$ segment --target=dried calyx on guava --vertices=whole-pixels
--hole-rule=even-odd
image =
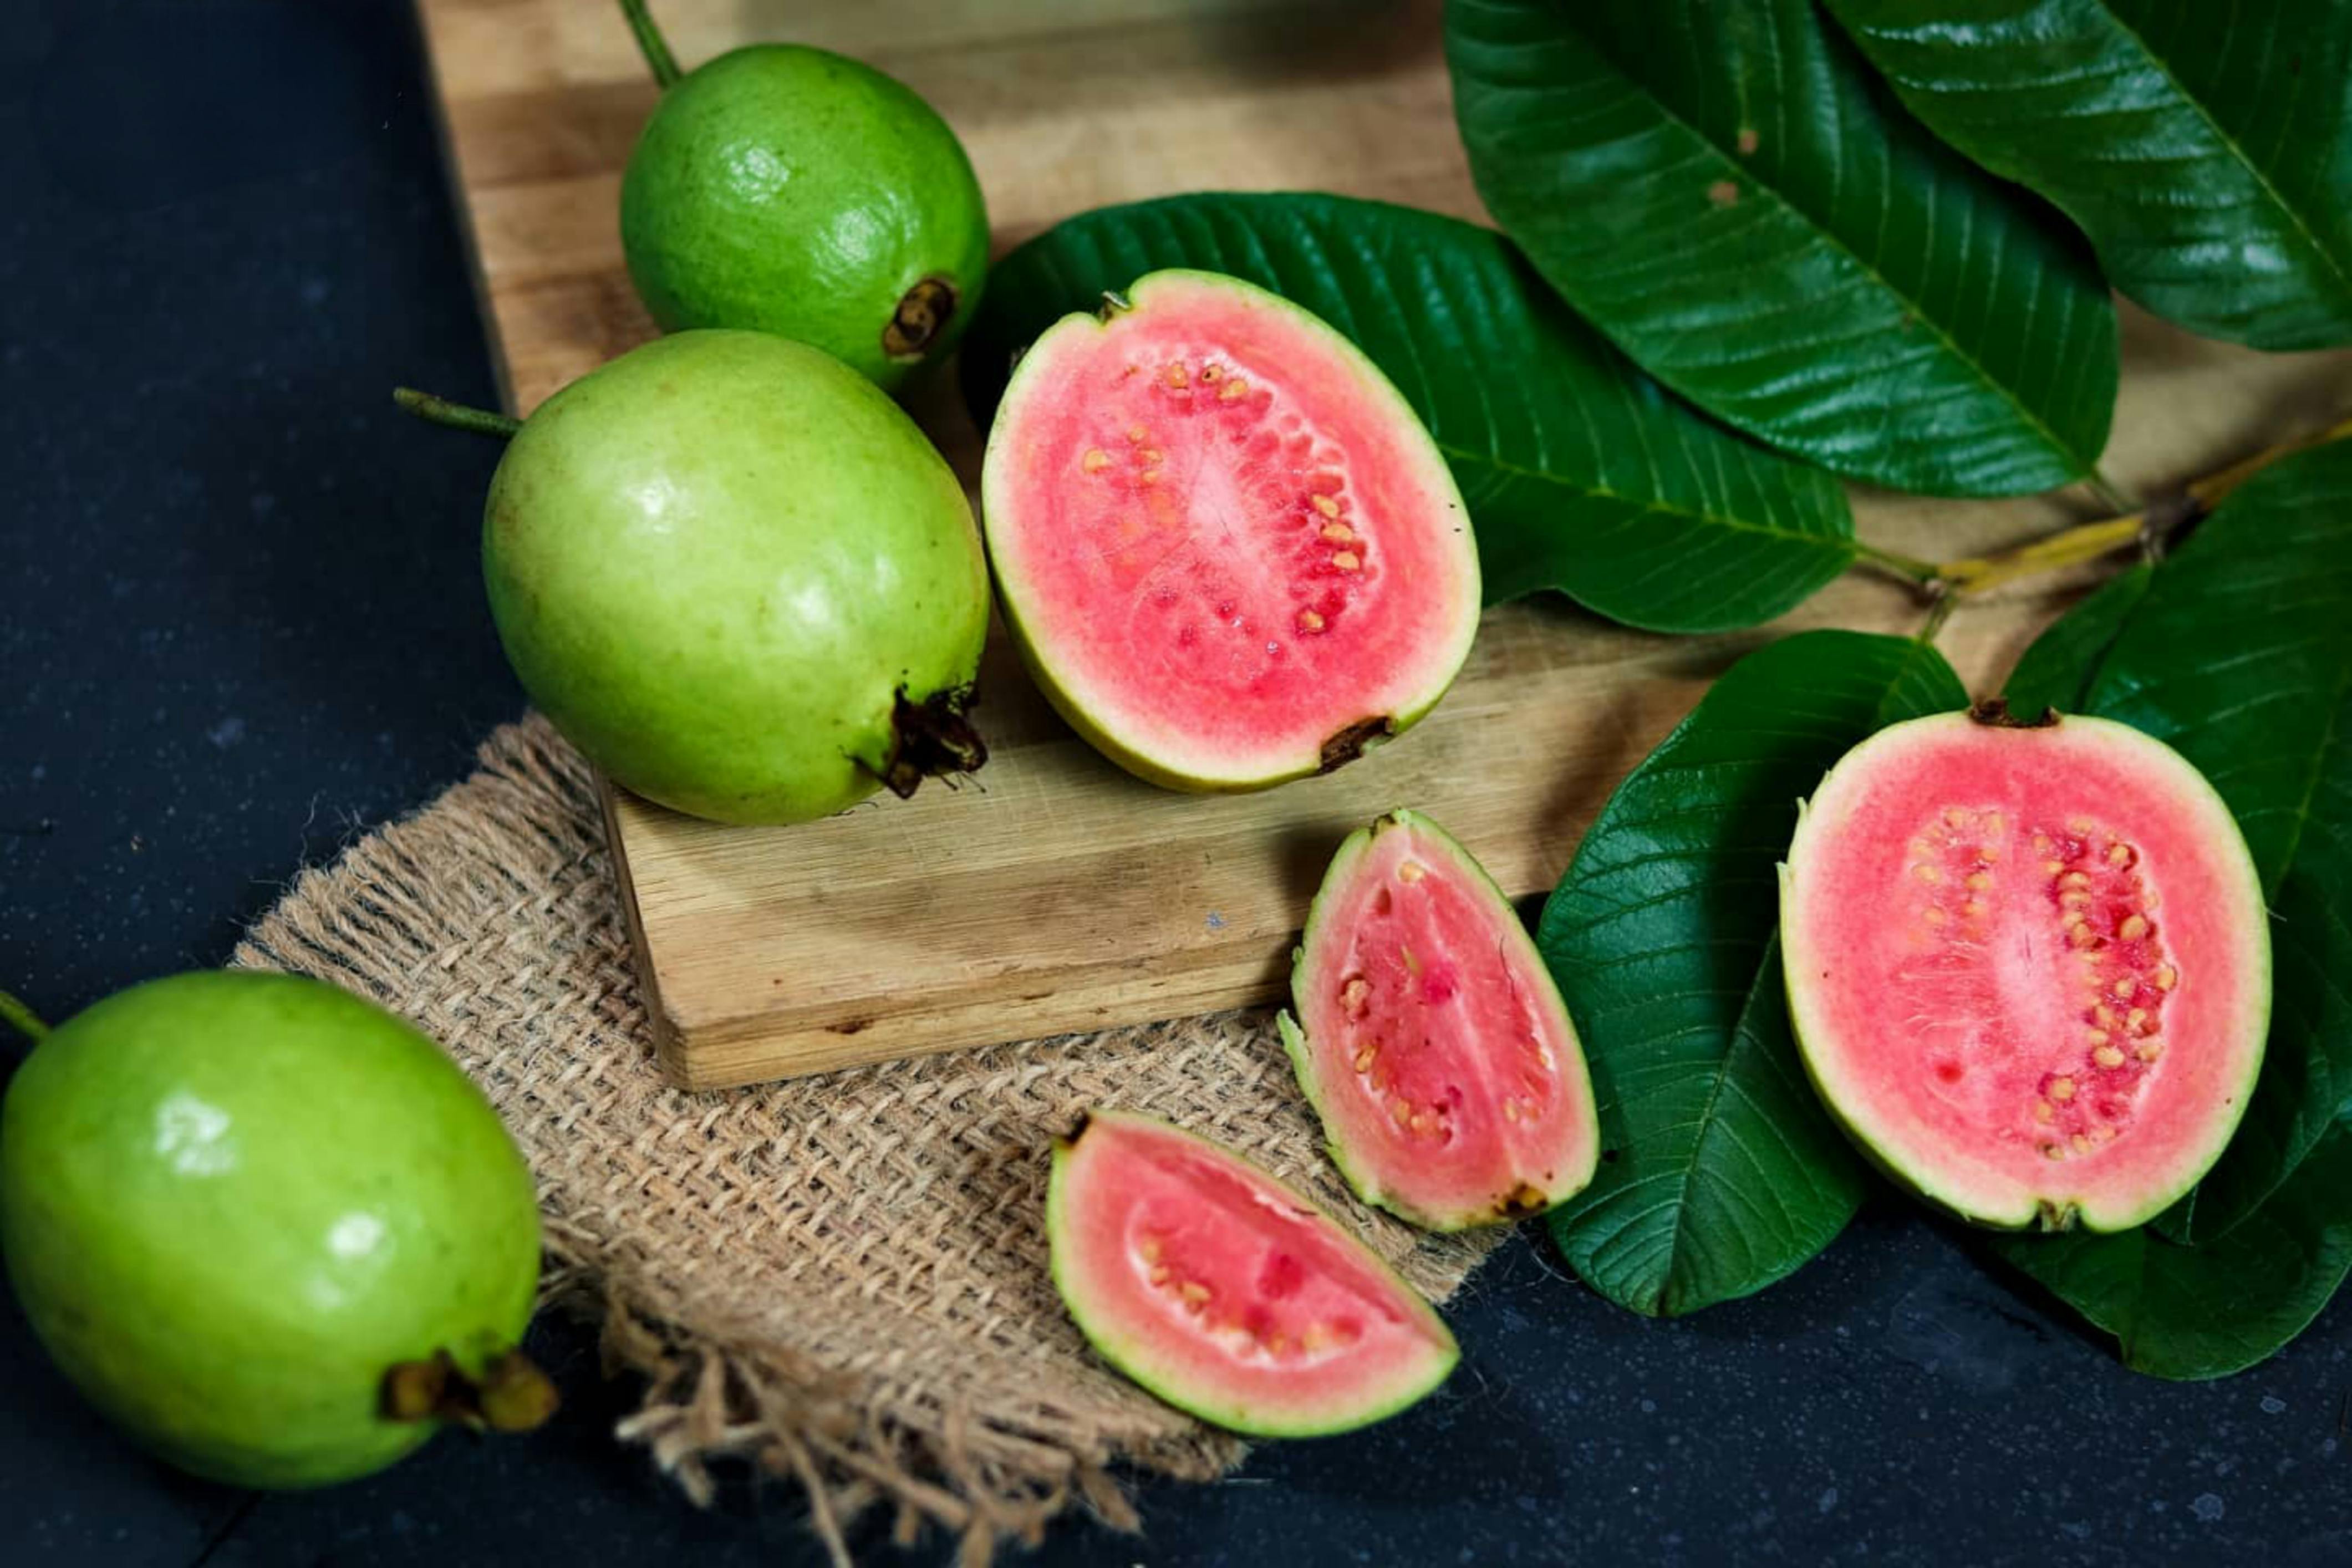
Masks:
[[[2120,1230],[2149,1219],[2184,1194],[2218,1158],[2242,1117],[2263,1053],[2271,996],[2266,907],[2246,845],[2224,804],[2194,766],[2161,742],[2113,721],[2050,714],[2022,724],[1991,704],[1889,726],[1845,754],[1805,805],[1782,872],[1781,941],[1791,1016],[1808,1070],[1827,1104],[1865,1152],[1910,1188],[1966,1218],[1994,1226]]]
[[[508,1431],[534,1426],[552,1411],[554,1388],[517,1350],[536,1300],[541,1243],[532,1175],[488,1100],[436,1043],[380,1007],[323,982],[281,974],[226,971],[171,975],[107,997],[45,1035],[10,1082],[0,1119],[0,1244],[18,1301],[46,1351],[98,1409],[168,1462],[222,1483],[264,1489],[319,1487],[390,1466],[449,1422]]]
[[[990,234],[982,194],[964,148],[934,108],[900,81],[855,59],[807,45],[756,44],[730,50],[680,76],[640,0],[625,0],[664,92],[631,153],[621,188],[621,240],[630,278],[649,312],[663,329],[731,328],[767,331],[821,348],[886,389],[896,388],[919,367],[944,362],[977,308],[988,264]]]
[[[1515,910],[1471,854],[1427,816],[1398,809],[1349,837],[1333,858],[1309,914],[1291,973],[1294,1009],[1277,1020],[1302,1087],[1318,1113],[1333,1159],[1360,1196],[1425,1228],[1454,1230],[1538,1214],[1586,1187],[1595,1172],[1600,1141],[1592,1090],[1579,1039],[1559,991]]]
[[[1442,457],[1411,407],[1355,345],[1306,310],[1238,279],[1171,269],[1148,275],[1095,315],[1069,315],[1048,330],[1021,356],[991,427],[983,472],[982,521],[1006,619],[1039,686],[1074,728],[1115,762],[1151,782],[1183,789],[1239,791],[1331,770],[1412,725],[1440,700],[1467,658],[1480,609],[1479,568],[1467,513]]]
[[[795,824],[840,811],[886,786],[904,795],[929,775],[971,771],[986,752],[965,716],[989,622],[986,566],[968,501],[952,471],[910,417],[869,382],[815,348],[752,331],[698,331],[656,339],[586,374],[547,399],[516,432],[490,485],[482,555],[490,606],[505,651],[530,698],[595,765],[626,789],[686,814],[732,823]]]
[[[1123,1373],[1168,1403],[1227,1430],[1265,1436],[1308,1436],[1352,1429],[1400,1412],[1439,1386],[1459,1359],[1455,1342],[1432,1307],[1373,1253],[1297,1193],[1235,1153],[1151,1117],[1097,1110],[1054,1150],[1047,1219],[1054,1280],[1074,1321],[1100,1354]]]

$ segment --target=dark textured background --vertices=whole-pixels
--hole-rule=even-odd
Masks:
[[[385,402],[395,380],[486,402],[493,386],[436,143],[408,0],[12,0],[0,28],[0,979],[55,1017],[145,975],[224,958],[237,930],[296,869],[462,775],[474,741],[520,707],[482,608],[474,533],[495,447],[402,422]],[[1882,1197],[1828,1256],[1766,1296],[1667,1325],[1623,1315],[1561,1279],[1538,1247],[1511,1246],[1452,1312],[1468,1359],[1442,1397],[1369,1434],[1263,1451],[1224,1485],[1144,1488],[1145,1538],[1065,1527],[1042,1556],[1052,1563],[1418,1564],[1587,1562],[2352,1563],[2352,1312],[2340,1305],[2274,1363],[2215,1385],[2169,1386],[2133,1377],[2060,1317],[1988,1274],[1958,1237]],[[523,1559],[755,1564],[815,1559],[791,1491],[736,1485],[717,1511],[697,1512],[608,1432],[628,1393],[599,1384],[592,1346],[570,1328],[543,1327],[535,1346],[564,1377],[566,1412],[536,1437],[483,1445],[452,1436],[383,1477],[326,1493],[259,1499],[178,1478],[116,1440],[44,1363],[11,1304],[0,1324],[0,1563],[461,1564]],[[950,1544],[936,1538],[907,1561],[940,1562]]]

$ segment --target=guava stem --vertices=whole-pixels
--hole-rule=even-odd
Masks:
[[[509,439],[522,428],[522,421],[504,414],[457,404],[413,388],[396,386],[393,395],[396,405],[413,416],[441,426]]]
[[[1933,583],[1940,570],[1936,563],[1882,549],[1857,539],[1851,542],[1856,558],[1922,584]]]
[[[0,990],[0,1021],[11,1026],[29,1041],[37,1045],[49,1034],[51,1028],[28,1005],[11,994]]]
[[[659,88],[666,90],[681,78],[682,74],[658,26],[650,15],[646,0],[620,0],[620,6],[635,35],[641,51]]]

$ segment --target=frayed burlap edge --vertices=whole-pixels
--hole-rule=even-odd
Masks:
[[[1265,1016],[1235,1013],[987,1048],[719,1093],[688,1095],[659,1079],[587,768],[535,715],[488,738],[476,773],[412,816],[373,831],[327,868],[306,871],[237,948],[232,963],[310,973],[371,997],[419,1023],[480,1083],[529,1158],[538,1183],[548,1263],[543,1300],[600,1321],[607,1368],[646,1380],[639,1407],[616,1428],[701,1504],[715,1497],[713,1465],[734,1459],[800,1483],[832,1560],[846,1565],[850,1521],[885,1505],[902,1542],[931,1523],[961,1535],[962,1563],[979,1568],[1004,1539],[1033,1542],[1074,1504],[1120,1529],[1138,1522],[1115,1468],[1208,1480],[1240,1460],[1241,1442],[1163,1405],[1108,1370],[1080,1339],[1052,1291],[1041,1226],[1047,1149],[1088,1105],[1159,1112],[1242,1151],[1307,1191],[1434,1300],[1446,1298],[1492,1245],[1493,1237],[1427,1237],[1357,1205],[1335,1177]]]

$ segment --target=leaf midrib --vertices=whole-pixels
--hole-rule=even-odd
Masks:
[[[1816,219],[1775,185],[1737,161],[1713,138],[1696,128],[1580,32],[1575,35],[1587,50],[1653,107],[1659,115],[1704,147],[1720,170],[1769,196],[1782,209],[1825,240],[1894,298],[1909,307],[1913,317],[1980,384],[2023,419],[2078,476],[2089,474],[2095,458],[2077,454],[2041,416],[1991,374],[1978,359],[1956,342],[1930,311],[1853,248],[1842,236]]]
[[[2189,91],[2165,58],[2158,53],[2144,36],[2102,0],[2096,9],[2140,52],[2270,200],[2274,208],[2286,217],[2311,252],[2337,280],[2340,298],[2352,304],[2352,277],[2279,189],[2234,137],[2213,116],[2200,99]]]
[[[1673,1200],[1674,1221],[1658,1290],[1657,1303],[1660,1315],[1671,1315],[1666,1307],[1675,1291],[1676,1268],[1683,1252],[1691,1184],[1701,1163],[1701,1156],[1716,1124],[1717,1110],[1730,1076],[1732,1062],[1750,1036],[1748,1026],[1770,966],[1779,957],[1777,943],[1768,942],[1766,960],[1759,962],[1745,994],[1740,1013],[1732,1029],[1723,1056],[1718,1059],[1707,1099],[1696,1123],[1696,1131],[1690,1143],[1690,1156],[1675,1174],[1675,1194]]]

